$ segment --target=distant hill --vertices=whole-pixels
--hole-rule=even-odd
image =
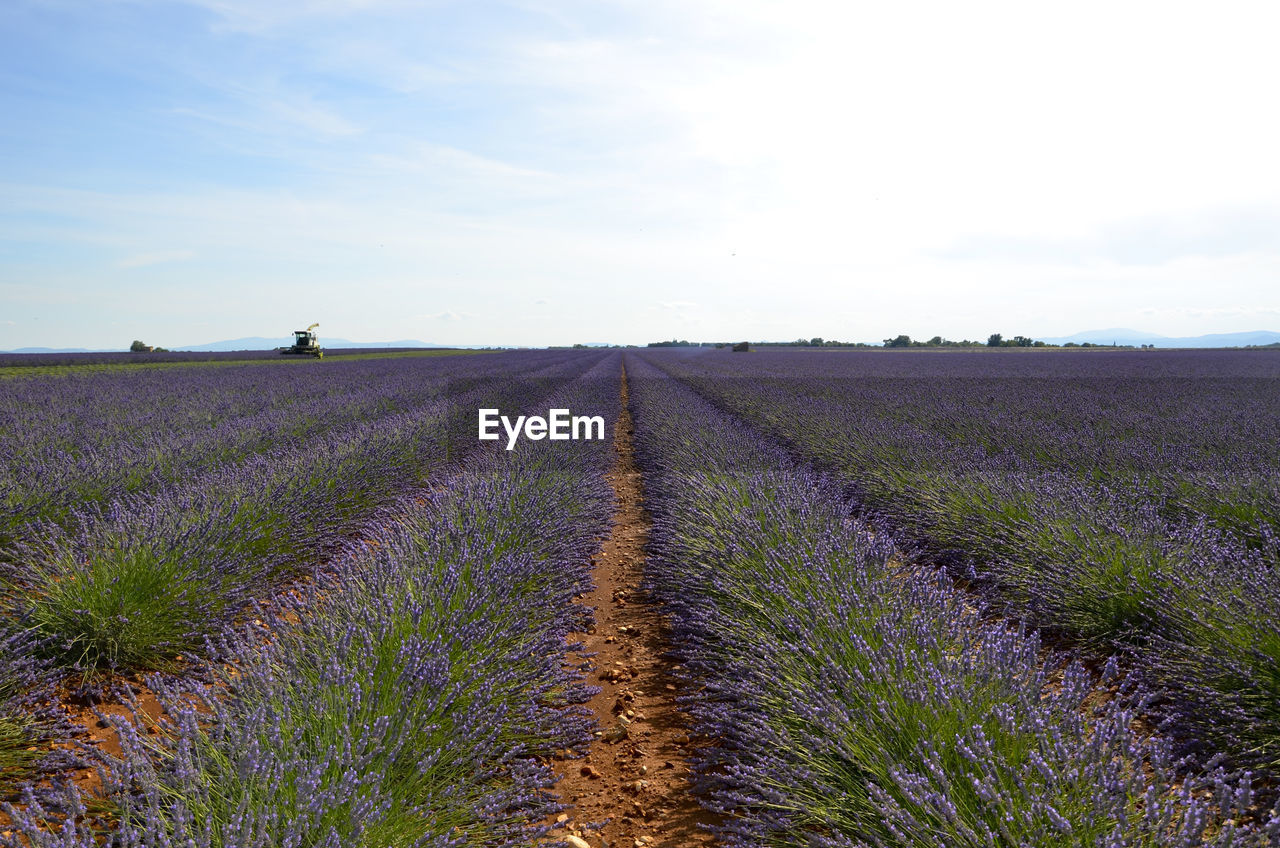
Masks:
[[[1114,344],[1139,346],[1145,344],[1152,344],[1159,348],[1189,348],[1242,347],[1250,345],[1266,345],[1280,342],[1280,332],[1268,331],[1258,331],[1203,335],[1192,337],[1168,337],[1125,328],[1084,331],[1067,337],[1043,338],[1048,344],[1063,344],[1069,342],[1108,345]]]

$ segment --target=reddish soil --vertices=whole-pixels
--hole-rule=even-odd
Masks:
[[[47,749],[81,750],[83,759],[90,763],[87,767],[67,770],[57,777],[76,786],[91,808],[102,796],[103,785],[98,763],[93,762],[86,748],[94,748],[113,757],[119,757],[123,754],[119,735],[114,728],[99,716],[116,716],[129,720],[135,715],[131,708],[113,696],[110,700],[92,705],[64,688],[56,705],[73,725],[78,725],[82,731],[71,741],[48,742],[36,747]],[[115,686],[132,689],[139,719],[148,733],[157,733],[163,709],[155,694],[138,679],[132,677],[114,679]],[[10,836],[11,818],[0,810],[0,835]],[[6,791],[0,800],[7,800],[21,810],[24,806],[15,794],[10,794],[11,787],[5,787]],[[36,781],[36,786],[48,788],[54,783],[51,775]]]
[[[115,700],[102,703],[90,707],[80,702],[68,700],[62,703],[72,722],[86,728],[86,733],[79,740],[93,746],[113,757],[120,758],[123,754],[120,738],[114,727],[98,717],[95,712],[108,716],[117,716],[126,720],[132,719],[133,713],[129,707]],[[138,679],[117,683],[132,688],[143,725],[151,733],[157,732],[164,710],[155,694]],[[65,776],[89,797],[98,797],[102,790],[102,782],[96,766]]]
[[[587,682],[602,689],[588,704],[601,730],[585,759],[556,760],[557,792],[572,809],[558,819],[552,843],[609,848],[712,846],[716,841],[700,826],[719,822],[718,818],[700,807],[690,793],[690,773],[686,757],[694,746],[706,743],[690,736],[685,717],[675,706],[680,685],[673,675],[680,669],[668,655],[670,647],[666,623],[658,607],[647,602],[639,588],[650,521],[644,508],[640,476],[634,458],[632,421],[627,409],[628,391],[625,369],[622,378],[623,409],[614,431],[616,463],[608,478],[618,501],[612,531],[593,561],[596,588],[580,600],[595,611],[595,630],[570,636],[570,640],[583,642],[594,663]],[[576,665],[581,655],[571,654],[568,659]]]

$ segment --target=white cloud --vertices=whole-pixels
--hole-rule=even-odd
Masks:
[[[992,235],[962,238],[956,243],[933,253],[939,258],[971,261],[1077,265],[1106,262],[1128,265],[1160,265],[1191,257],[1228,257],[1246,255],[1280,255],[1280,203],[1273,207],[1207,208],[1173,215],[1163,214],[1100,223],[1090,233],[1065,237]]]

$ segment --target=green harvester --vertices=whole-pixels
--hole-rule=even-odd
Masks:
[[[323,358],[323,351],[318,342],[318,337],[314,330],[320,324],[314,323],[304,330],[295,330],[293,334],[295,339],[293,346],[278,348],[278,352],[284,355],[306,355],[318,358]]]

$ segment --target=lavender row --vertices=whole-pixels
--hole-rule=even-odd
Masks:
[[[23,527],[35,519],[61,521],[75,509],[135,493],[152,491],[275,449],[297,449],[315,439],[393,414],[419,411],[456,392],[457,383],[496,374],[530,376],[557,361],[553,354],[366,360],[343,362],[293,362],[87,374],[71,372],[58,376],[7,380],[0,383],[0,538],[21,538]]]
[[[780,393],[801,396],[805,402],[857,411],[858,425],[849,431],[890,446],[948,452],[952,463],[983,463],[1000,472],[1052,473],[1142,493],[1170,517],[1201,516],[1255,543],[1263,544],[1280,530],[1280,421],[1276,414],[1280,396],[1280,355],[1272,351],[1170,351],[1135,353],[818,353],[798,356],[775,352],[730,361],[724,355],[686,358],[687,373],[713,375],[716,379],[747,378]]]
[[[297,444],[285,445],[150,494],[135,494],[73,512],[60,525],[45,521],[26,528],[26,541],[6,548],[0,592],[0,638],[5,639],[8,689],[0,685],[0,792],[35,772],[63,767],[68,756],[59,752],[73,730],[56,713],[31,709],[32,704],[53,702],[55,689],[70,676],[96,691],[103,683],[102,672],[173,668],[207,652],[207,639],[283,581],[315,569],[349,535],[378,518],[401,493],[417,488],[475,445],[475,405],[524,403],[563,385],[592,364],[593,357],[561,354],[492,364],[486,373],[462,367],[424,404]],[[414,363],[405,360],[399,366],[412,374]]]
[[[281,356],[276,349],[266,350],[211,351],[170,351],[145,353],[127,352],[0,353],[0,369],[90,367],[97,366],[124,367],[169,364],[222,363],[248,361],[281,362]],[[325,348],[325,358],[367,356],[383,356],[389,354],[407,354],[428,356],[453,354],[455,350],[391,347],[372,348]]]
[[[1190,749],[1226,752],[1239,763],[1275,770],[1280,760],[1280,553],[1268,528],[1275,516],[1257,524],[1253,543],[1167,491],[1122,480],[1089,459],[1089,443],[1078,448],[1079,467],[1069,473],[1010,453],[993,453],[918,425],[957,400],[946,373],[903,383],[847,379],[849,364],[836,368],[817,358],[777,355],[733,359],[727,354],[660,361],[699,391],[781,439],[808,461],[835,472],[864,509],[932,557],[989,586],[1016,614],[1074,637],[1135,652],[1137,668],[1161,696],[1157,711]],[[1239,448],[1239,462],[1206,479],[1203,464],[1171,465],[1162,473],[1192,488],[1211,478],[1216,498],[1232,491],[1231,468],[1245,479],[1280,479],[1275,463],[1280,451],[1275,416],[1261,422],[1214,401],[1223,381],[1207,379],[1201,406],[1184,397],[1185,420],[1170,423],[1170,430],[1195,430],[1194,419],[1215,421],[1205,429],[1224,443],[1205,445],[1227,456]],[[1078,383],[1097,393],[1110,385],[1117,405],[1147,406],[1150,394],[1177,392],[1177,368],[1199,359],[1168,354],[1173,375],[1148,380],[1147,394],[1125,393],[1105,370],[1090,383],[1080,374],[1027,381],[1024,373],[1038,360],[1049,373],[1062,368],[1062,353],[1035,356],[980,357],[994,371],[1004,362],[1020,362],[1019,377],[1001,382],[1004,394],[1023,407],[1061,405],[1064,421],[1080,415]],[[1262,355],[1212,358],[1219,367],[1238,366],[1242,383],[1257,403],[1277,405],[1279,383],[1249,378]],[[1047,449],[1071,440],[1047,424],[1034,431]],[[1143,438],[1134,434],[1135,445],[1113,448],[1116,453],[1141,454]],[[981,404],[968,409],[975,430],[986,420]],[[922,370],[936,359],[954,361],[955,356],[916,357]],[[1077,359],[1096,368],[1102,361],[1083,354]]]
[[[84,799],[68,788],[59,811],[28,796],[26,810],[5,807],[19,831],[2,845],[63,846],[324,846],[522,846],[542,843],[545,817],[558,811],[547,761],[556,750],[585,750],[594,728],[582,703],[593,693],[563,661],[567,634],[587,626],[572,598],[589,586],[588,562],[607,526],[612,495],[603,477],[612,459],[609,442],[538,442],[474,454],[422,502],[410,499],[404,520],[349,550],[302,598],[286,597],[261,612],[262,628],[225,631],[222,637],[234,671],[206,670],[220,681],[205,691],[152,677],[167,699],[172,722],[155,735],[117,721],[125,741],[125,758],[107,761],[107,816],[91,814]],[[604,415],[611,424],[618,414],[618,358],[589,356],[597,365],[549,402]],[[539,394],[517,408],[545,401]]]
[[[140,668],[199,648],[205,635],[282,577],[314,565],[342,537],[407,488],[419,484],[463,446],[475,445],[473,415],[476,405],[514,403],[564,383],[587,367],[585,359],[561,355],[548,372],[508,362],[508,370],[471,378],[465,370],[450,381],[454,394],[432,397],[429,404],[273,450],[146,495],[132,495],[74,512],[60,524],[48,522],[27,527],[24,541],[9,548],[5,592],[7,610],[48,637],[49,647],[68,667],[87,673],[100,668]]]
[[[727,846],[1054,845],[1138,846],[1267,845],[1280,838],[1280,813],[1255,809],[1247,775],[1231,778],[1220,769],[1196,770],[1177,760],[1167,742],[1133,732],[1141,694],[1119,684],[1110,665],[1098,682],[1081,667],[1045,650],[1035,634],[991,621],[937,574],[895,568],[891,539],[851,523],[840,485],[809,470],[743,422],[714,408],[640,357],[627,356],[638,453],[654,523],[649,588],[668,610],[692,692],[685,700],[700,734],[709,740],[696,765],[706,805],[729,816],[721,835]]]
[[[226,362],[250,360],[280,360],[280,354],[273,350],[256,351],[219,351],[215,352],[171,351],[141,355],[137,353],[120,351],[45,353],[0,353],[0,368],[65,368],[69,366],[123,366],[171,363]]]

